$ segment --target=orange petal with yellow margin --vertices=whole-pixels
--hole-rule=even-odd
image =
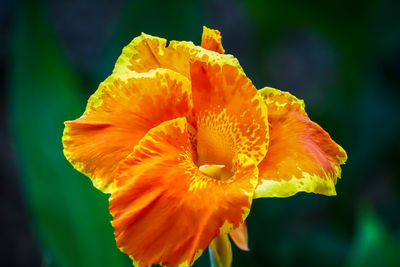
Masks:
[[[235,175],[229,179],[224,181],[211,178],[201,173],[193,161],[196,155],[192,140],[194,134],[191,126],[187,123],[185,118],[178,118],[161,124],[151,129],[135,148],[133,153],[120,165],[119,173],[115,186],[116,190],[111,194],[109,207],[113,218],[112,224],[115,230],[116,245],[133,259],[135,266],[149,266],[153,264],[159,264],[165,266],[190,266],[193,262],[211,242],[215,238],[221,234],[225,234],[242,224],[248,214],[258,177],[257,167],[253,160],[244,155],[239,155],[237,163]]]
[[[225,51],[222,45],[221,39],[221,35],[219,31],[214,29],[210,29],[205,26],[203,26],[203,31],[201,45],[203,48],[217,52],[223,55]]]
[[[112,191],[112,185],[119,162],[124,159],[132,152],[133,148],[148,130],[156,126],[161,122],[183,116],[190,116],[192,105],[190,83],[187,78],[173,71],[164,69],[158,69],[142,74],[133,72],[118,76],[114,74],[101,83],[98,90],[91,96],[84,114],[76,120],[65,122],[65,128],[63,138],[64,154],[74,167],[91,178],[95,187],[107,193]]]
[[[197,122],[198,165],[211,164],[222,165],[230,167],[230,163],[237,153],[246,155],[251,158],[258,164],[266,155],[268,144],[268,125],[266,105],[251,82],[240,69],[228,64],[194,61],[191,65],[192,96],[193,98],[195,117]]]
[[[249,251],[248,244],[248,236],[246,223],[244,221],[244,223],[234,230],[229,234],[231,238],[237,246],[238,247],[242,250],[247,251]]]
[[[304,109],[304,102],[285,92],[270,88],[264,88],[258,92],[264,99],[267,104],[269,113],[268,117],[270,128],[270,140],[269,149],[267,155],[259,165],[260,179],[255,194],[255,198],[262,197],[287,197],[302,191],[307,192],[319,193],[326,195],[336,195],[335,185],[341,173],[340,165],[345,163],[347,156],[345,151],[331,139],[328,133],[323,130],[320,126],[309,119]]]
[[[238,60],[231,55],[224,55],[195,45],[191,42],[185,41],[171,41],[167,47],[167,39],[159,38],[143,33],[141,35],[133,39],[123,50],[121,55],[118,59],[114,69],[114,73],[125,73],[133,71],[141,73],[146,72],[152,69],[161,68],[171,69],[189,78],[190,76],[190,60],[197,60],[217,62],[225,62],[241,69]]]

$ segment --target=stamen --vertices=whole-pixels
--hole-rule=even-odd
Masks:
[[[222,164],[219,165],[217,164],[205,164],[199,167],[200,171],[202,171],[202,169],[209,167],[214,167],[223,168],[226,166]]]
[[[220,164],[205,164],[201,166],[200,165],[199,169],[202,173],[212,178],[220,180],[225,180],[229,178],[233,175],[231,171],[224,165]]]

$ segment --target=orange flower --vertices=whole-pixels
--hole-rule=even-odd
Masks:
[[[336,178],[340,176],[340,167],[347,159],[345,151],[333,141],[323,129],[309,119],[304,109],[304,103],[288,93],[270,88],[257,90],[245,75],[238,62],[233,56],[224,54],[219,31],[204,27],[201,48],[190,42],[171,41],[166,47],[166,40],[144,34],[134,39],[123,51],[116,64],[113,72],[90,98],[84,114],[74,121],[67,121],[63,138],[64,154],[74,167],[91,178],[95,187],[106,193],[111,193],[109,204],[117,246],[132,258],[136,266],[148,266],[155,264],[170,266],[190,266],[209,244],[220,265],[230,265],[230,246],[227,234],[243,249],[247,250],[247,230],[244,222],[250,210],[252,199],[262,197],[287,197],[301,191],[335,195]]]

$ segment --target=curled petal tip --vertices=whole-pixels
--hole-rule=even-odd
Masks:
[[[230,233],[230,236],[231,238],[237,246],[237,247],[241,249],[241,250],[248,251],[250,250],[248,246],[248,236],[246,223],[244,221],[244,223]]]

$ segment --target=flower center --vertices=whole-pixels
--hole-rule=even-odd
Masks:
[[[225,180],[230,178],[233,174],[231,170],[227,169],[225,165],[210,165],[207,164],[200,166],[199,169],[202,173],[212,178],[214,178],[220,180]]]
[[[219,121],[210,119],[212,120],[199,121],[198,125],[196,138],[197,142],[197,161],[196,163],[202,173],[212,178],[220,180],[225,180],[233,176],[234,172],[233,162],[236,154],[234,146],[234,142],[230,131],[230,127],[228,127]]]

